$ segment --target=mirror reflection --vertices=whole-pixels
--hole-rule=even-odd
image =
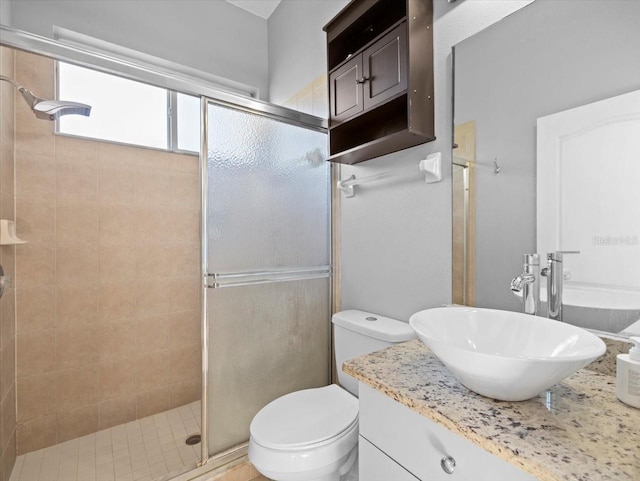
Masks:
[[[640,333],[640,220],[637,210],[640,202],[640,62],[639,2],[595,0],[535,2],[454,47],[455,86],[453,178],[453,303],[547,315],[583,327],[627,335]]]

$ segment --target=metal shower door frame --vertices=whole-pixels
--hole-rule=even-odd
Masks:
[[[208,229],[207,216],[207,208],[209,200],[212,195],[208,187],[208,124],[209,118],[208,105],[213,104],[223,106],[261,116],[300,127],[324,133],[328,132],[326,119],[304,114],[282,107],[239,97],[230,103],[227,98],[201,96],[201,146],[199,159],[200,165],[201,211],[201,302],[202,382],[201,405],[201,461],[198,466],[213,465],[222,465],[245,456],[248,452],[248,442],[210,457],[208,445],[208,418],[209,336],[207,291],[211,289],[254,284],[321,278],[329,278],[329,307],[333,305],[333,280],[331,264],[305,269],[285,269],[260,272],[226,273],[213,273],[208,271],[207,259],[208,247],[207,233]],[[330,263],[333,257],[332,226],[333,211],[332,207],[332,164],[329,172],[327,193],[329,210],[328,215],[328,259]],[[328,347],[330,363],[329,374],[332,367],[332,342]],[[331,340],[331,323],[327,321],[327,329]]]

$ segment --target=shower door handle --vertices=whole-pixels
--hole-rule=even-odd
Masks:
[[[332,274],[331,266],[326,265],[324,266],[319,266],[299,268],[281,269],[266,271],[246,271],[219,273],[205,273],[203,277],[203,283],[205,288],[216,288],[244,286],[249,285],[301,280],[323,278],[329,278]]]

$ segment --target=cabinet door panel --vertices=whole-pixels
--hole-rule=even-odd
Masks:
[[[360,413],[359,411],[360,435],[418,478],[425,481],[470,481],[474,480],[511,481],[536,481],[535,478],[490,453],[383,394],[360,382],[359,390]],[[456,465],[453,474],[446,474],[441,465],[441,459],[450,455],[455,459]]]
[[[407,45],[406,24],[402,23],[363,52],[363,60],[364,76],[367,80],[364,84],[364,108],[368,109],[407,89]]]
[[[357,82],[363,77],[362,66],[362,55],[357,55],[356,57],[335,71],[330,76],[330,87],[331,119],[334,121],[342,121],[363,110],[363,95],[362,86]]]
[[[359,477],[360,481],[419,481],[419,480],[361,436],[359,438]]]

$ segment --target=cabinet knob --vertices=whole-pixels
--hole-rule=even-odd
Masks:
[[[357,80],[356,81],[357,84],[363,84],[370,79],[367,77],[362,77],[361,79]]]
[[[447,456],[442,458],[440,463],[442,468],[444,472],[448,474],[452,474],[454,472],[456,465],[455,459],[451,456]]]

